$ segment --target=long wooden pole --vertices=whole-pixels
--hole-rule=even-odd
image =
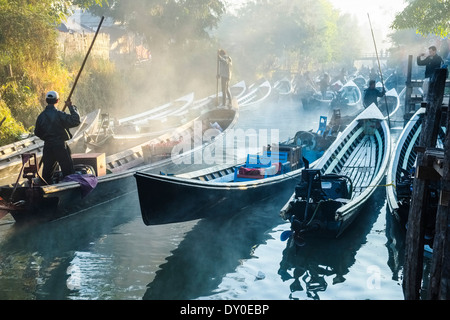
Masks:
[[[370,18],[369,13],[367,13],[370,27],[374,44],[375,51],[377,59],[381,82],[383,87],[383,90],[386,90],[385,89],[382,72],[380,62],[378,55],[378,52],[375,39],[371,22]],[[390,118],[389,111],[386,94],[384,95],[385,99],[386,108],[388,123],[389,127],[391,127],[390,122]]]
[[[216,106],[219,106],[219,52],[218,50],[217,59],[217,67],[216,84]]]
[[[85,57],[78,73],[75,79],[74,83],[67,99],[66,102],[71,100],[72,95],[76,86],[82,71],[86,63],[88,57],[91,51],[98,34],[104,19],[104,16],[102,16],[96,32],[93,39],[91,44]],[[66,109],[67,105],[66,103],[63,109],[63,111]]]

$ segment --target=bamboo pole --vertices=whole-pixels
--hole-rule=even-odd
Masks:
[[[89,56],[93,46],[98,34],[104,19],[104,16],[102,16],[96,32],[93,39],[91,44],[85,57],[78,73],[76,77],[73,85],[70,92],[63,109],[63,111],[65,110],[67,106],[67,102],[71,100],[71,97],[73,93],[78,81],[82,71],[86,63],[88,56]]]
[[[370,19],[369,13],[367,13],[368,18],[373,40],[376,56],[378,64],[379,71],[380,75],[380,79],[382,84],[383,90],[385,90],[383,75],[380,62],[378,55],[378,52],[374,35],[371,22]],[[386,94],[384,95],[385,99],[386,109],[387,117],[389,128],[391,127],[390,122],[390,114],[388,106],[387,98]]]

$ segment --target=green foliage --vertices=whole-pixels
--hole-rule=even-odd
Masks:
[[[111,17],[116,21],[121,22],[126,25],[128,30],[144,36],[148,45],[156,51],[157,48],[162,51],[174,47],[180,48],[192,41],[202,38],[208,38],[207,30],[216,27],[225,9],[223,2],[219,0],[137,0],[130,1],[124,0],[108,0],[108,6],[92,6],[91,11],[96,14]]]
[[[18,138],[20,134],[30,130],[34,124],[37,116],[45,102],[44,95],[49,90],[55,90],[63,93],[68,90],[70,78],[67,72],[58,59],[57,36],[55,26],[70,13],[71,1],[59,0],[44,0],[40,1],[20,0],[0,0],[0,94],[3,110],[8,116],[9,127],[4,126],[0,127],[0,133],[3,142]],[[102,4],[100,0],[78,0],[79,5]]]
[[[401,13],[396,16],[394,21],[392,24],[392,28],[397,29],[416,29],[416,32],[424,36],[433,34],[443,38],[447,36],[450,30],[450,19],[449,21],[450,3],[448,0],[409,0],[409,2],[405,9]]]
[[[73,94],[72,99],[73,103],[78,107],[81,114],[86,114],[99,108],[104,112],[111,112],[118,105],[123,104],[125,98],[123,92],[122,88],[128,86],[127,81],[123,76],[123,74],[117,71],[114,63],[107,60],[99,59],[91,56],[87,61]],[[64,61],[66,66],[73,75],[77,74],[85,56],[78,55],[73,57],[68,60]]]
[[[5,145],[16,141],[20,138],[22,134],[27,133],[23,126],[19,123],[12,117],[9,109],[1,99],[0,101],[0,122],[2,122],[0,129],[0,145]]]

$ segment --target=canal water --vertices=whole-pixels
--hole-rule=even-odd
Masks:
[[[241,209],[228,217],[146,227],[142,221],[135,184],[124,186],[123,196],[66,218],[40,225],[16,226],[11,218],[0,219],[0,300],[188,300],[367,300],[403,300],[402,279],[404,248],[404,233],[392,218],[387,208],[384,187],[380,186],[365,206],[358,218],[341,238],[311,243],[297,249],[280,240],[281,233],[289,228],[289,224],[279,217],[279,211],[292,194],[279,194]],[[264,104],[245,108],[240,111],[237,128],[254,129],[257,133],[261,129],[277,129],[280,141],[291,137],[299,130],[317,130],[320,114],[305,114],[300,104],[289,100],[272,100]],[[194,165],[172,165],[159,170],[174,173],[192,170]]]

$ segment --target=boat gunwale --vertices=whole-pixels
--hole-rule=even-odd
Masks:
[[[186,178],[174,176],[170,176],[152,173],[148,173],[137,171],[135,175],[139,175],[156,180],[172,184],[176,184],[186,186],[202,188],[207,189],[229,189],[256,188],[262,186],[275,184],[283,181],[296,178],[300,175],[303,168],[299,168],[290,172],[259,179],[250,180],[235,182],[224,182],[204,181],[193,178]],[[234,167],[231,166],[227,168]]]
[[[396,212],[399,208],[396,193],[394,188],[397,182],[397,175],[399,167],[402,164],[399,163],[401,154],[404,152],[405,148],[408,148],[411,143],[415,143],[416,140],[412,141],[412,140],[406,145],[406,141],[410,135],[414,136],[420,128],[421,130],[421,125],[416,126],[417,122],[421,120],[421,118],[425,112],[425,108],[419,108],[413,116],[412,116],[403,129],[393,149],[393,153],[391,162],[388,168],[386,177],[387,187],[386,191],[387,195],[387,201],[389,208],[392,213]],[[412,132],[415,127],[417,129],[413,132]]]

